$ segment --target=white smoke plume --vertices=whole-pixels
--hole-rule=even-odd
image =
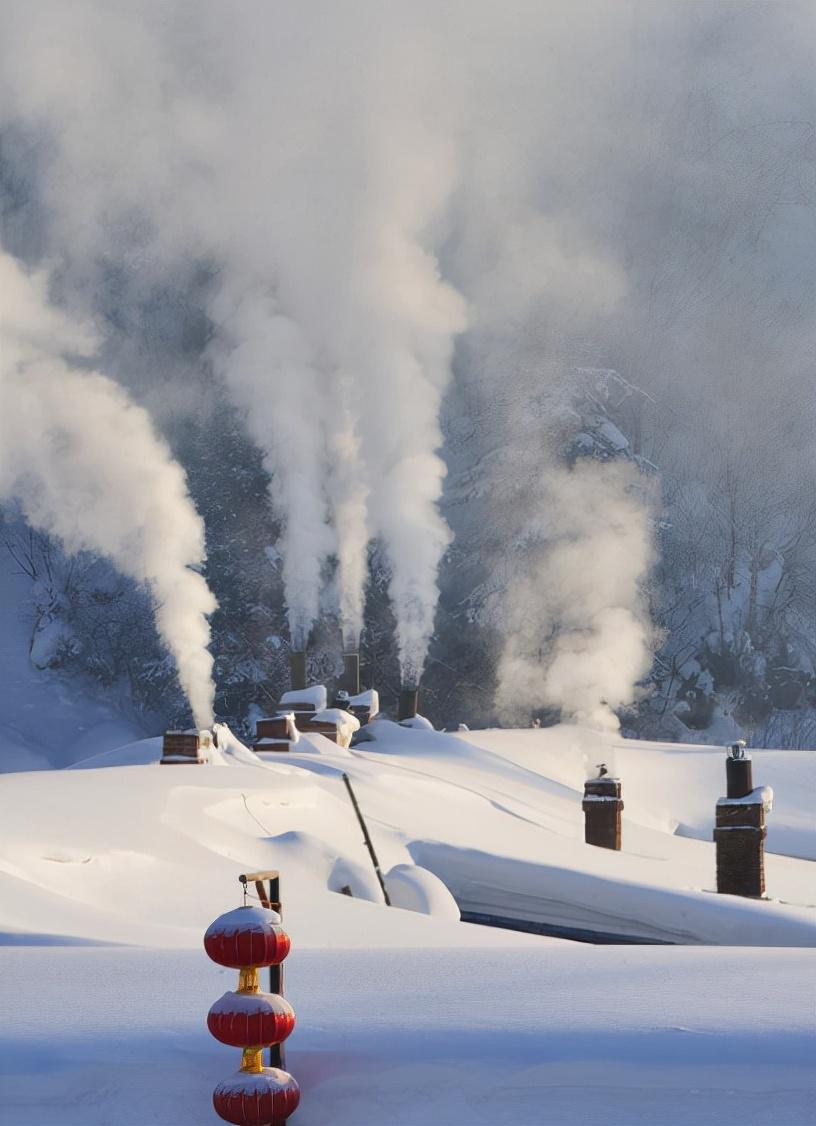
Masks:
[[[619,723],[614,710],[631,701],[634,685],[649,669],[651,630],[643,586],[653,562],[653,542],[643,481],[630,463],[578,462],[573,469],[554,467],[540,480],[540,525],[528,528],[529,543],[524,552],[528,572],[512,584],[502,606],[507,615],[506,646],[500,662],[497,706],[508,719],[516,719],[545,704],[562,710],[564,717],[602,729],[617,730]]]
[[[303,651],[319,611],[322,565],[333,545],[323,487],[326,470],[326,454],[319,412],[321,389],[308,344],[294,322],[280,311],[272,294],[257,290],[234,295],[224,286],[211,309],[222,332],[212,349],[217,365],[237,404],[245,409],[249,430],[262,452],[271,477],[271,494],[283,521],[281,545],[283,576],[292,645],[295,650]]]
[[[351,409],[346,400],[352,386],[351,381],[340,380],[338,400],[324,430],[328,465],[328,490],[335,531],[338,568],[338,600],[345,652],[355,652],[359,647],[364,615],[364,596],[367,574],[367,550],[371,535],[368,522],[368,493],[361,450],[360,420]]]
[[[91,357],[97,342],[88,328],[68,320],[48,303],[45,273],[28,274],[8,253],[0,255],[0,498],[16,500],[31,526],[58,538],[69,552],[88,550],[107,557],[126,575],[147,586],[154,598],[157,629],[175,658],[179,678],[198,726],[210,726],[213,718],[212,658],[207,649],[210,635],[207,617],[217,605],[203,578],[192,569],[204,559],[204,529],[187,492],[185,476],[155,432],[148,416],[118,386],[100,374],[73,366],[64,356]]]
[[[78,308],[92,300],[100,259],[124,264],[133,286],[144,287],[204,260],[216,275],[209,311],[217,327],[211,353],[263,450],[284,529],[284,572],[293,636],[307,633],[317,612],[324,559],[338,554],[344,631],[357,633],[366,540],[379,535],[388,546],[405,676],[418,677],[433,626],[439,561],[451,536],[437,508],[444,480],[438,412],[450,387],[453,346],[464,335],[454,383],[481,427],[467,451],[486,499],[481,512],[494,560],[517,541],[536,513],[554,512],[548,543],[559,541],[561,479],[546,404],[561,397],[566,371],[578,364],[616,367],[674,412],[670,432],[643,454],[663,463],[686,460],[704,414],[714,442],[733,441],[747,429],[763,443],[768,382],[787,371],[785,421],[800,427],[810,384],[811,318],[800,296],[815,286],[809,201],[814,93],[807,44],[812,40],[813,6],[710,1],[707,5],[511,0],[419,0],[411,5],[313,0],[228,5],[222,0],[124,5],[95,0],[40,0],[4,7],[0,40],[0,115],[37,149],[44,234]],[[512,479],[530,471],[541,503],[522,502]],[[640,565],[632,567],[630,598],[615,601],[638,619]],[[529,604],[556,614],[558,598]],[[586,633],[604,645],[609,628]],[[546,616],[535,631],[550,636]]]
[[[391,590],[405,675],[417,679],[433,626],[437,567],[450,535],[437,509],[444,475],[438,409],[450,376],[453,339],[465,327],[464,302],[441,276],[436,250],[457,181],[457,123],[462,108],[446,52],[424,7],[405,13],[398,34],[388,10],[367,1],[350,11],[324,2],[229,9],[217,0],[195,5],[121,7],[83,0],[69,11],[56,2],[8,13],[6,41],[24,45],[25,67],[11,54],[3,71],[7,119],[32,127],[47,138],[46,189],[51,239],[73,271],[73,292],[86,290],[95,258],[122,258],[135,285],[146,285],[196,254],[217,268],[209,312],[217,328],[210,354],[261,449],[272,478],[271,493],[282,522],[283,577],[293,643],[302,647],[318,612],[324,561],[337,554],[343,632],[351,642],[360,631],[367,541],[381,536],[392,566]],[[73,59],[70,69],[54,66],[55,53]],[[421,85],[405,81],[410,73],[423,73]]]
[[[216,258],[223,263],[222,286],[227,290],[261,278],[274,290],[276,307],[293,327],[275,340],[258,317],[244,325],[244,340],[222,369],[229,385],[241,384],[243,404],[253,414],[266,399],[278,418],[259,435],[256,421],[251,424],[276,476],[275,498],[287,526],[283,548],[287,603],[302,606],[299,628],[304,640],[317,612],[322,564],[328,554],[337,553],[341,619],[347,644],[354,645],[361,629],[367,546],[373,536],[381,537],[387,550],[403,675],[414,680],[419,676],[433,626],[438,565],[450,535],[437,509],[445,469],[436,452],[441,445],[438,407],[449,379],[454,336],[464,328],[464,304],[442,277],[432,243],[457,181],[451,119],[457,110],[437,69],[436,46],[412,18],[401,37],[394,37],[391,20],[378,6],[366,4],[365,48],[357,37],[358,19],[324,5],[307,6],[296,20],[284,19],[272,54],[251,23],[237,22],[225,54],[233,63],[219,115],[222,132],[214,146],[220,167],[212,172],[206,216],[227,217],[217,234]],[[299,473],[286,466],[277,430],[288,425],[301,448]],[[405,70],[432,62],[422,89],[405,86]],[[269,100],[280,97],[287,112],[269,114]],[[225,66],[221,29],[217,65]],[[223,289],[214,306],[219,325]],[[259,363],[242,363],[248,349]]]

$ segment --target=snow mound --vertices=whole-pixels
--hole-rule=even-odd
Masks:
[[[406,728],[418,730],[434,730],[433,724],[426,718],[418,714],[416,715],[399,721],[399,726]]]
[[[401,864],[391,868],[384,878],[389,897],[393,906],[427,915],[432,915],[458,921],[460,917],[460,911],[456,901],[444,883],[430,871],[417,865]]]

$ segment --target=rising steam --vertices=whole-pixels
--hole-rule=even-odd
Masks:
[[[454,337],[464,328],[464,301],[441,277],[433,241],[457,180],[447,86],[433,67],[422,89],[407,88],[401,77],[407,69],[435,58],[436,46],[418,26],[396,39],[389,18],[375,5],[367,6],[366,50],[356,38],[356,20],[320,4],[284,26],[273,63],[250,23],[237,23],[230,48],[241,67],[231,73],[219,112],[226,125],[213,153],[206,218],[229,215],[224,228],[216,230],[222,287],[212,309],[218,326],[226,324],[237,343],[219,370],[238,393],[273,474],[274,499],[286,522],[283,543],[285,591],[295,643],[305,642],[318,610],[321,573],[327,554],[337,555],[340,618],[346,643],[355,647],[361,630],[368,541],[379,536],[388,555],[403,677],[415,681],[421,672],[435,614],[437,568],[451,535],[437,509],[445,470],[436,452],[442,443],[438,410],[449,379]],[[286,319],[287,332],[271,331],[269,307],[225,319],[222,315],[224,289],[242,291],[261,278],[274,293],[275,316]],[[282,96],[287,112],[269,114],[268,97]],[[354,66],[334,65],[338,49]],[[259,75],[275,74],[268,87]],[[324,82],[327,65],[334,81]]]
[[[543,705],[561,709],[564,717],[599,728],[618,729],[614,710],[631,701],[633,686],[649,669],[651,628],[642,588],[652,563],[652,534],[643,495],[644,484],[629,463],[579,463],[572,469],[552,467],[540,483],[540,523],[527,529],[526,576],[511,585],[503,607],[508,616],[506,645],[499,667],[498,707],[506,718],[518,720]]]
[[[148,417],[120,388],[100,374],[73,366],[64,356],[89,357],[97,343],[90,331],[71,322],[47,303],[45,275],[25,273],[13,257],[0,252],[0,499],[16,499],[30,525],[58,538],[69,552],[87,550],[109,557],[121,572],[146,585],[154,597],[158,631],[175,658],[180,681],[198,726],[210,726],[213,718],[212,658],[207,649],[210,635],[207,617],[217,605],[203,578],[190,568],[204,561],[204,530],[188,495],[184,474],[155,433]]]
[[[352,383],[340,381],[340,395],[333,414],[328,420],[325,433],[326,449],[331,470],[328,476],[328,490],[336,535],[338,568],[338,599],[344,649],[352,653],[358,649],[363,625],[364,596],[367,574],[367,550],[371,535],[368,522],[368,489],[365,479],[359,429],[361,421],[346,402]]]
[[[226,287],[221,290],[211,309],[222,331],[212,349],[216,364],[238,405],[245,409],[250,433],[263,453],[265,464],[270,473],[272,498],[283,521],[281,544],[284,585],[292,645],[295,650],[304,650],[319,609],[322,564],[333,546],[323,489],[326,466],[324,440],[319,418],[320,387],[307,342],[292,319],[282,313],[271,293],[244,291],[234,297]]]
[[[209,353],[263,452],[282,525],[283,574],[293,642],[302,646],[318,612],[327,557],[337,556],[343,632],[351,643],[359,632],[367,542],[378,536],[387,547],[404,677],[418,678],[434,625],[438,567],[451,535],[438,507],[444,481],[440,413],[452,384],[478,426],[460,454],[476,482],[465,504],[479,513],[497,573],[534,528],[535,560],[527,574],[512,575],[501,633],[511,635],[502,669],[502,700],[515,668],[522,698],[587,716],[628,696],[646,658],[640,586],[649,558],[646,507],[616,469],[562,470],[547,411],[575,365],[613,366],[651,393],[673,420],[655,450],[636,451],[663,464],[688,460],[689,445],[740,443],[745,426],[763,443],[767,387],[789,370],[784,417],[809,457],[812,428],[801,420],[811,381],[812,317],[801,296],[815,288],[812,242],[812,4],[645,3],[417,0],[409,5],[319,0],[232,5],[216,0],[119,5],[96,0],[5,5],[0,46],[1,124],[22,136],[44,221],[36,231],[61,267],[70,299],[85,312],[101,289],[99,263],[120,268],[140,294],[205,265],[212,279],[206,306],[216,331]],[[584,545],[582,568],[564,564]],[[701,414],[712,436],[699,439]]]

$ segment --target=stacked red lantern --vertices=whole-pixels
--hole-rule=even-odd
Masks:
[[[297,1107],[300,1095],[296,1080],[281,1068],[263,1067],[263,1050],[269,1046],[282,1043],[294,1029],[295,1015],[287,1001],[279,995],[260,991],[258,973],[260,967],[279,965],[289,953],[290,939],[282,929],[280,915],[266,907],[244,906],[222,915],[212,923],[205,934],[204,945],[208,956],[216,962],[239,970],[238,990],[225,993],[211,1008],[207,1020],[209,1031],[221,1042],[243,1049],[241,1068],[236,1074],[219,1084],[213,1095],[213,1104],[220,1117],[237,1126],[280,1126]]]

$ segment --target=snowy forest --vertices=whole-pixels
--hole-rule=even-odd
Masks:
[[[91,325],[91,349],[69,340],[57,350],[73,372],[101,371],[145,411],[185,478],[207,540],[199,570],[218,605],[210,619],[216,713],[239,732],[287,687],[295,580],[314,570],[315,607],[303,616],[312,677],[327,680],[341,672],[346,617],[360,616],[363,678],[390,704],[400,687],[399,582],[394,560],[427,545],[416,573],[439,588],[422,680],[422,710],[437,726],[549,723],[566,713],[586,718],[611,710],[631,737],[720,743],[742,735],[756,746],[816,747],[816,516],[813,371],[816,337],[816,89],[812,65],[813,9],[795,5],[699,5],[636,4],[623,20],[612,5],[588,5],[580,17],[552,5],[542,47],[541,5],[517,4],[511,34],[490,5],[473,6],[466,28],[419,5],[397,37],[386,13],[371,21],[363,50],[355,23],[314,11],[257,43],[241,21],[226,35],[184,5],[156,18],[163,48],[119,10],[65,21],[52,3],[65,61],[56,69],[28,5],[6,15],[29,48],[25,69],[0,46],[0,239],[13,269],[42,279],[41,293],[62,325]],[[26,433],[57,447],[67,442],[57,416],[22,413],[7,351],[0,389],[2,548],[29,593],[21,608],[33,666],[114,701],[149,732],[190,719],[186,695],[154,607],[167,603],[146,567],[121,565],[132,556],[125,531],[114,549],[68,528],[27,482]],[[84,414],[88,433],[110,425],[104,461],[113,487],[126,468],[113,416]],[[369,521],[357,534],[358,610],[349,589],[350,530],[369,496]],[[283,309],[301,336],[257,329],[265,307]],[[311,505],[313,534],[336,529],[319,550],[293,534]],[[412,523],[408,475],[436,516]],[[333,103],[321,100],[309,77],[329,67]],[[422,82],[403,84],[418,42],[424,55]],[[374,483],[391,455],[403,468],[379,494]],[[274,111],[280,89],[299,91],[284,121]],[[409,350],[428,378],[414,380],[400,356]],[[238,49],[246,63],[237,75],[227,64]],[[1,328],[18,332],[6,305]]]

